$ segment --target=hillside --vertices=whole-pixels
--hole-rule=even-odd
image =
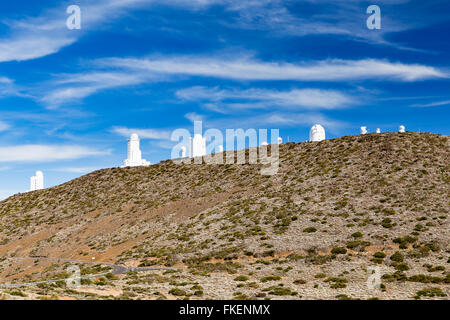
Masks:
[[[275,176],[261,176],[258,165],[178,165],[169,160],[149,167],[103,169],[53,188],[17,195],[0,202],[0,283],[23,282],[67,277],[63,270],[70,263],[39,259],[18,259],[22,257],[37,257],[60,258],[140,267],[166,267],[172,270],[130,272],[85,282],[82,288],[73,290],[60,283],[23,287],[19,289],[0,289],[0,296],[7,298],[138,298],[155,299],[160,298],[265,299],[318,299],[372,298],[389,299],[436,298],[447,299],[450,294],[450,258],[448,214],[450,207],[450,137],[424,133],[384,133],[345,137],[314,143],[288,143],[280,146],[280,170]],[[367,290],[368,266],[379,266],[383,276],[381,289]],[[83,274],[100,270],[100,266],[79,264]]]

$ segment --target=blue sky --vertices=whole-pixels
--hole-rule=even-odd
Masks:
[[[170,141],[170,133],[177,128],[192,129],[192,120],[202,119],[205,128],[256,128],[279,129],[284,141],[306,141],[311,125],[319,123],[325,127],[328,138],[358,134],[360,126],[365,125],[371,133],[378,127],[383,131],[396,131],[401,123],[409,130],[449,135],[450,77],[449,61],[450,1],[398,0],[375,1],[341,0],[334,1],[302,0],[293,1],[239,0],[160,0],[30,1],[0,2],[0,199],[28,189],[30,176],[37,170],[44,171],[47,186],[57,185],[96,169],[120,166],[126,155],[127,136],[134,131],[140,134],[143,157],[155,163],[168,158],[175,142]],[[381,9],[381,30],[370,30],[366,27],[367,7],[376,3]],[[66,7],[75,4],[81,8],[81,30],[68,30]]]

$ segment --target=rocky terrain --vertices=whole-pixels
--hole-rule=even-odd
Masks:
[[[280,169],[275,176],[260,175],[260,165],[185,165],[167,161],[148,167],[103,169],[53,188],[13,196],[0,203],[0,298],[7,299],[447,299],[450,295],[450,241],[448,214],[450,207],[450,142],[449,137],[426,133],[385,133],[345,137],[313,143],[289,143],[280,145]],[[66,268],[72,265],[80,267],[82,279],[80,287],[68,287],[64,279],[70,276]],[[367,281],[379,275],[381,283],[379,287],[368,287]],[[6,286],[14,283],[21,286]]]

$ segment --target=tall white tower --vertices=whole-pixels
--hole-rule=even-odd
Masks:
[[[325,133],[325,129],[319,124],[315,124],[310,130],[310,142],[317,142],[322,141],[326,139]]]
[[[194,157],[199,157],[207,155],[206,154],[206,138],[203,138],[201,134],[195,134],[193,138],[190,138],[190,156],[196,158]]]
[[[30,179],[30,191],[33,191],[40,190],[44,189],[44,177],[42,171],[36,171],[35,176],[32,176]]]
[[[144,159],[142,159],[142,154],[140,148],[140,142],[139,138],[137,134],[132,134],[129,140],[128,141],[128,152],[127,154],[128,158],[124,161],[124,165],[122,167],[146,166],[150,166],[150,162],[149,162]]]

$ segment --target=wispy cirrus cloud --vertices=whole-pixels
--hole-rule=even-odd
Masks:
[[[418,64],[407,64],[374,59],[352,60],[331,59],[320,61],[305,61],[294,63],[281,61],[277,62],[260,61],[251,56],[224,56],[218,55],[214,57],[200,55],[184,56],[158,56],[142,58],[108,58],[96,60],[92,64],[93,70],[82,73],[57,75],[53,80],[40,86],[44,88],[39,100],[50,108],[59,106],[66,103],[78,102],[91,95],[107,89],[175,80],[179,77],[192,77],[226,79],[238,81],[286,81],[332,82],[380,80],[407,82],[446,78],[450,75],[445,71],[429,66]],[[326,90],[305,89],[289,92],[261,91],[257,93],[265,93],[266,101],[279,102],[306,107],[332,107],[338,104],[349,104],[351,99],[348,95],[330,90]],[[233,95],[233,91],[227,92],[213,92],[218,99],[220,94]],[[188,97],[190,91],[185,91],[184,95]],[[257,95],[250,90],[246,94]],[[50,84],[53,89],[45,90]],[[330,94],[327,100],[325,94]],[[262,107],[256,104],[252,107]],[[194,93],[191,88],[191,97]]]
[[[88,147],[73,145],[37,145],[0,146],[0,162],[6,163],[11,162],[48,162],[78,159],[88,157],[106,155],[111,153],[111,150],[103,151]]]
[[[65,74],[57,75],[50,83],[54,89],[46,92],[38,100],[50,108],[55,108],[66,103],[78,102],[85,98],[103,90],[129,86],[156,81],[156,75],[150,74],[145,74],[141,72],[130,73],[122,72],[107,72],[95,71],[75,74]],[[49,85],[47,82],[41,86]]]
[[[383,28],[377,32],[368,32],[364,22],[367,17],[365,10],[367,5],[366,1],[323,1],[301,0],[296,2],[277,0],[252,0],[248,1],[228,0],[100,0],[96,1],[80,0],[75,3],[80,6],[82,11],[82,30],[67,30],[66,25],[67,14],[66,9],[70,3],[65,2],[64,5],[44,9],[39,15],[29,16],[14,20],[6,18],[1,22],[10,29],[0,39],[0,62],[29,60],[44,57],[58,52],[63,48],[75,43],[88,31],[101,29],[136,9],[147,9],[164,6],[180,10],[206,10],[216,5],[227,14],[234,13],[229,19],[221,19],[217,23],[232,29],[267,30],[283,36],[298,36],[324,34],[341,36],[361,41],[394,46],[401,49],[412,49],[389,41],[385,37],[387,32],[392,33],[429,25],[431,20],[434,24],[447,19],[444,13],[430,14],[429,7],[433,6],[433,1],[429,1],[428,7],[422,5],[413,11],[415,19],[411,19],[411,10],[415,7],[408,4],[415,1],[395,0],[377,1],[384,8],[396,12],[396,20],[387,15],[383,15]],[[302,10],[304,6],[308,10]]]
[[[0,132],[8,130],[10,127],[10,125],[0,120]]]
[[[217,87],[209,88],[207,87],[197,86],[189,88],[178,90],[175,95],[182,99],[190,101],[203,101],[206,107],[213,110],[225,113],[229,110],[256,109],[265,109],[277,107],[288,109],[328,109],[343,108],[356,103],[354,98],[344,93],[334,90],[312,89],[294,89],[287,91],[283,91],[251,88],[246,90],[236,89],[228,90]]]
[[[407,64],[385,60],[372,59],[354,60],[331,59],[320,61],[308,61],[295,63],[285,62],[267,62],[257,60],[250,56],[244,57],[233,56],[229,57],[219,56],[215,57],[207,56],[174,56],[156,57],[144,58],[108,58],[97,61],[100,65],[131,70],[152,72],[160,74],[181,75],[239,80],[286,80],[309,81],[329,81],[362,80],[407,81],[415,81],[440,78],[448,78],[449,74],[434,67],[418,64]]]
[[[169,6],[194,10],[205,8],[219,1],[207,0],[166,0],[162,1],[156,0],[99,0],[95,1],[87,0],[80,0],[75,3],[69,3],[65,2],[64,5],[44,9],[39,15],[33,16],[27,16],[16,20],[10,19],[3,19],[3,24],[9,27],[9,33],[0,38],[0,62],[15,61],[24,61],[44,57],[59,52],[61,49],[74,43],[90,30],[95,30],[106,27],[104,22],[111,22],[123,16],[128,12],[141,8],[148,8],[154,5],[158,5]],[[66,26],[66,21],[69,16],[66,12],[67,7],[73,4],[77,4],[81,9],[81,30],[69,30]]]
[[[216,128],[222,130],[236,128],[270,128],[277,129],[304,126],[309,127],[316,123],[319,123],[325,126],[326,130],[336,134],[342,129],[348,126],[349,124],[343,121],[332,119],[318,112],[303,112],[299,113],[295,112],[268,112],[270,113],[258,114],[251,117],[235,116],[220,118],[211,118],[203,117],[204,121],[203,125],[206,128]]]
[[[9,96],[25,96],[19,89],[15,83],[13,79],[6,77],[0,77],[0,98],[6,97]],[[1,48],[1,43],[0,46]]]
[[[101,0],[93,2],[85,0],[82,0],[75,3],[81,7],[82,30],[69,30],[66,26],[66,21],[69,15],[66,13],[66,9],[71,3],[65,3],[65,5],[46,9],[38,16],[30,16],[15,20],[6,19],[2,22],[10,28],[10,33],[0,39],[0,62],[13,61],[21,61],[39,58],[58,52],[61,49],[74,43],[85,34],[85,30],[91,30],[105,21],[114,19],[121,16],[126,10],[130,10],[149,2],[144,0]]]
[[[134,133],[138,134],[139,137],[145,139],[165,140],[170,139],[171,131],[162,129],[142,129],[122,127],[113,127],[111,131],[114,133],[118,134],[125,137],[129,137]]]
[[[413,107],[424,107],[422,108],[431,107],[435,107],[439,106],[450,105],[450,100],[445,100],[443,101],[439,101],[423,104],[414,104],[410,106]]]
[[[30,16],[15,20],[6,19],[2,22],[10,28],[10,33],[0,39],[0,62],[13,61],[21,61],[39,58],[58,52],[61,49],[74,43],[90,28],[100,24],[106,20],[115,18],[123,14],[123,10],[133,8],[137,5],[145,3],[144,0],[102,0],[94,2],[88,1],[78,1],[77,3],[82,9],[82,30],[69,30],[66,26],[66,21],[68,17],[66,10],[69,3],[65,3],[65,6],[61,6],[45,9],[39,16]]]
[[[79,174],[83,173],[87,173],[92,172],[103,168],[95,167],[62,167],[60,168],[51,169],[50,171],[60,172],[71,173],[79,173]]]
[[[204,116],[199,114],[195,112],[190,112],[186,114],[185,113],[185,118],[192,122],[197,121],[203,121],[205,117]]]

